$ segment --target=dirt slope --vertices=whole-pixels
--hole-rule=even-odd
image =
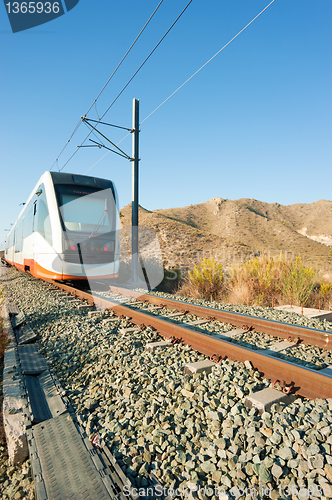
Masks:
[[[277,203],[271,204],[252,199],[227,200],[222,198],[214,198],[204,203],[184,207],[150,211],[140,208],[140,225],[153,228],[157,231],[166,267],[189,268],[200,258],[209,254],[214,256],[225,263],[255,253],[265,251],[275,255],[282,251],[291,255],[301,255],[306,262],[325,270],[331,269],[332,261],[332,201],[322,200],[309,204],[299,204],[284,206]],[[121,210],[121,223],[126,226],[131,224],[131,204]]]

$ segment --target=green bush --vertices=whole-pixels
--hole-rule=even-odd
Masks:
[[[195,266],[192,272],[189,272],[189,282],[191,287],[198,293],[199,297],[208,300],[215,300],[220,297],[224,287],[224,277],[223,266],[217,262],[214,258],[205,258],[200,261],[200,264]]]
[[[285,264],[282,271],[279,289],[285,297],[297,305],[306,304],[315,286],[318,272],[310,267],[304,265],[300,256],[298,256],[295,260]]]

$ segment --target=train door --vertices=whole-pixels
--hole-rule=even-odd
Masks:
[[[52,277],[53,266],[56,255],[52,246],[52,231],[46,193],[44,184],[41,184],[35,194],[37,197],[33,203],[33,235],[34,243],[33,254],[35,273],[40,277]]]
[[[16,229],[14,229],[13,235],[13,239],[12,256],[12,260],[15,264],[16,260]]]
[[[34,246],[33,235],[33,215],[34,207],[32,202],[29,202],[25,210],[23,221],[23,252],[24,264],[25,270],[29,270],[33,264],[33,250]]]
[[[37,224],[36,214],[37,212],[37,201],[36,199],[33,203],[33,223],[32,228],[33,232],[35,232]]]
[[[32,249],[32,253],[33,267],[34,267],[36,260],[36,252],[35,254],[36,248],[36,236],[37,218],[37,199],[33,201],[33,206],[32,225],[33,240]]]

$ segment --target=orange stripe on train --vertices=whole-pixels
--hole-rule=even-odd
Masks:
[[[24,259],[24,265],[20,264],[6,260],[10,265],[15,266],[18,270],[23,271],[28,271],[34,276],[38,278],[43,278],[57,280],[76,280],[99,279],[113,279],[118,277],[120,275],[117,273],[108,275],[92,277],[80,276],[68,275],[60,273],[55,273],[44,268],[42,266],[32,259]]]

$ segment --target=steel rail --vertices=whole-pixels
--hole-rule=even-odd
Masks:
[[[195,350],[208,356],[227,357],[234,360],[243,362],[249,359],[252,364],[263,376],[272,380],[285,380],[287,386],[293,386],[294,391],[303,396],[310,398],[332,398],[332,378],[316,371],[281,360],[269,355],[239,346],[227,341],[216,339],[206,334],[197,332],[185,326],[176,324],[130,308],[117,302],[102,298],[61,283],[45,279],[60,289],[86,301],[90,304],[102,309],[111,309],[118,315],[129,316],[132,323],[139,325],[152,326],[161,335],[167,338],[174,337],[181,340]]]
[[[130,290],[112,286],[108,289],[114,293],[118,293],[128,297],[135,298],[156,305],[162,305],[168,308],[186,311],[194,315],[209,318],[213,317],[215,320],[241,327],[245,325],[251,328],[269,335],[284,338],[296,342],[300,342],[324,349],[332,350],[332,331],[320,330],[263,318],[255,317],[243,314],[199,305],[165,298],[154,295],[143,294]]]

